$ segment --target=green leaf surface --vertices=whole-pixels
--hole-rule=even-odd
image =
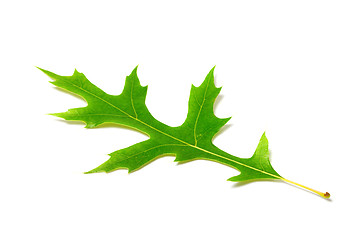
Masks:
[[[199,159],[212,160],[232,167],[238,170],[240,174],[229,179],[236,182],[252,180],[269,179],[281,179],[281,177],[272,167],[269,160],[268,141],[264,133],[261,138],[257,148],[251,158],[238,158],[219,149],[212,142],[215,135],[231,118],[220,119],[214,115],[214,102],[221,89],[214,86],[214,68],[209,72],[202,84],[198,87],[191,87],[187,118],[181,126],[171,127],[155,119],[151,114],[146,106],[145,102],[147,87],[141,86],[137,74],[137,66],[126,79],[124,89],[120,95],[109,95],[90,82],[84,75],[75,70],[73,76],[60,76],[46,70],[40,69],[52,79],[52,84],[76,94],[84,98],[88,104],[86,107],[70,109],[66,112],[53,114],[54,115],[69,120],[82,121],[86,123],[86,128],[92,128],[104,123],[115,123],[133,128],[148,135],[149,139],[131,146],[114,152],[110,154],[110,159],[87,173],[104,172],[109,172],[119,169],[126,168],[130,172],[137,170],[155,159],[165,155],[176,155],[175,162],[181,162]]]
[[[52,79],[52,84],[83,97],[88,104],[86,107],[70,109],[66,112],[51,114],[68,120],[85,122],[87,128],[93,128],[103,123],[113,123],[130,127],[148,135],[150,139],[111,153],[109,160],[86,173],[109,172],[124,168],[131,172],[140,168],[159,157],[166,155],[174,155],[176,162],[184,162],[199,159],[206,159],[224,164],[239,170],[239,175],[227,179],[236,182],[268,179],[278,179],[308,190],[325,198],[330,198],[330,194],[321,192],[281,177],[271,166],[269,158],[268,141],[264,132],[255,151],[251,158],[239,158],[223,151],[215,146],[212,141],[216,133],[231,119],[229,118],[222,119],[215,116],[213,110],[215,100],[221,89],[214,86],[214,68],[209,72],[202,84],[198,87],[192,86],[189,100],[187,117],[182,125],[177,127],[171,127],[155,119],[146,107],[145,100],[148,88],[141,86],[137,74],[137,66],[126,79],[124,89],[120,95],[109,95],[90,82],[84,75],[75,70],[73,76],[61,76],[40,68],[38,68]]]

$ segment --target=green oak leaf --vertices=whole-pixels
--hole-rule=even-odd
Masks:
[[[141,86],[137,74],[137,66],[126,79],[124,89],[120,95],[109,95],[90,82],[84,75],[75,70],[73,76],[60,76],[46,70],[38,68],[52,79],[52,84],[76,94],[84,98],[88,104],[86,107],[70,109],[66,112],[53,114],[54,115],[69,120],[82,121],[86,123],[86,128],[93,128],[103,123],[113,123],[130,127],[148,135],[149,139],[109,154],[110,158],[105,163],[85,173],[109,172],[119,169],[126,169],[130,172],[137,170],[157,158],[166,155],[174,155],[176,163],[199,159],[205,159],[221,163],[237,169],[240,173],[236,176],[230,178],[227,180],[237,182],[253,180],[272,179],[278,179],[299,185],[281,177],[271,166],[269,159],[268,141],[264,132],[255,151],[251,158],[239,158],[223,151],[214,145],[212,141],[216,133],[228,122],[230,118],[219,118],[214,115],[214,102],[221,89],[214,86],[214,68],[210,70],[202,84],[198,87],[191,87],[187,118],[181,126],[171,127],[159,121],[153,117],[146,106],[145,101],[148,86]]]

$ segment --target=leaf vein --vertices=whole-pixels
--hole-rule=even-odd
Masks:
[[[208,80],[206,87],[203,98],[202,105],[201,103],[200,108],[195,122],[194,129],[194,140],[195,144],[193,145],[197,146],[197,139],[196,135],[197,125],[202,109],[205,102],[207,92],[210,80],[209,82]],[[196,97],[196,94],[195,95]]]
[[[145,150],[137,153],[130,156],[127,156],[127,158],[121,160],[123,161],[133,157],[149,151],[160,147],[169,146],[186,146],[183,144],[161,144],[163,145],[159,145]]]
[[[138,117],[138,116],[134,106],[133,99],[133,86],[134,84],[132,80],[131,89],[131,93],[130,100],[131,98],[131,103],[135,116],[136,120]]]

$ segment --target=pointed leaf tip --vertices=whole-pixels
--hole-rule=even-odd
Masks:
[[[214,88],[215,87],[216,89],[215,84],[214,73],[215,65],[209,72],[206,76],[204,80],[200,86],[202,85],[206,85],[207,83],[208,82],[212,84]]]
[[[43,72],[44,73],[48,75],[47,73],[50,72],[46,70],[36,66],[36,68]]]
[[[137,76],[137,70],[139,65],[135,66],[135,68],[133,70],[131,74],[136,74]]]
[[[53,80],[57,80],[55,78],[60,76],[56,74],[47,70],[43,69],[39,67],[35,67],[37,68]],[[53,81],[48,81],[53,84],[54,84]]]
[[[260,141],[268,141],[267,136],[266,138],[266,133],[265,130],[261,137]]]
[[[209,71],[209,75],[211,72],[213,75],[216,65]]]
[[[89,171],[83,173],[85,174],[98,173],[103,172],[107,172],[103,170],[99,170],[98,168],[99,167],[95,168]]]
[[[264,132],[261,137],[258,144],[257,149],[265,148],[268,149],[268,140],[266,136],[265,132]]]

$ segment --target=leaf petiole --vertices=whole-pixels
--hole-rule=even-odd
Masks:
[[[330,193],[326,192],[326,193],[321,192],[305,186],[301,184],[297,183],[287,179],[279,177],[281,178],[278,178],[284,181],[293,185],[295,185],[299,187],[303,188],[316,194],[317,194],[322,197],[328,199],[330,198]]]

